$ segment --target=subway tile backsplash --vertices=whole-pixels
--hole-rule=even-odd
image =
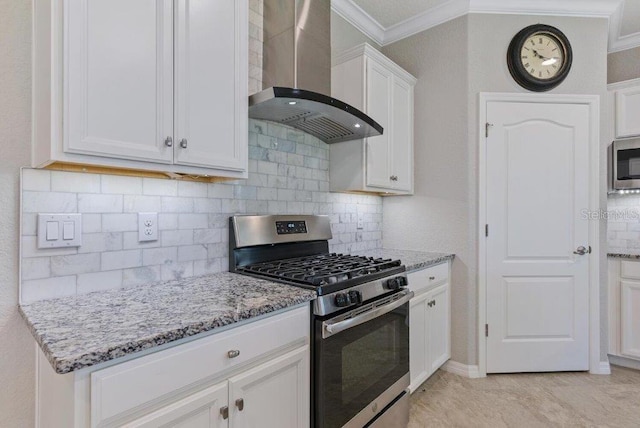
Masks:
[[[631,254],[640,254],[640,195],[627,194],[623,195],[615,194],[608,195],[607,208],[607,229],[608,253]]]
[[[235,214],[326,214],[330,216],[333,235],[330,245],[330,251],[345,252],[380,248],[382,244],[382,199],[376,196],[329,193],[329,175],[328,146],[316,138],[291,128],[266,122],[251,120],[249,130],[249,179],[223,183],[209,183],[29,169],[24,169],[22,180],[21,295],[24,302],[58,297],[224,271],[228,269],[228,217]],[[36,249],[37,213],[69,213],[82,212],[82,247],[68,249]],[[137,212],[158,212],[159,241],[138,243]],[[357,229],[358,214],[364,217],[364,229]]]

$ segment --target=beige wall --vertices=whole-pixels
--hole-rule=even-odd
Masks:
[[[608,83],[618,82],[633,79],[640,78],[640,46],[622,51],[610,53],[608,56]]]
[[[468,62],[468,17],[464,16],[383,48],[383,53],[418,78],[414,93],[415,104],[415,192],[414,196],[384,198],[383,203],[383,243],[384,247],[452,252],[457,254],[453,264],[452,311],[452,359],[466,364],[474,363],[476,354],[475,337],[470,333],[476,326],[475,283],[472,276],[475,262],[475,242],[470,235],[470,181],[474,175],[468,171],[475,169],[475,158],[469,157],[468,142],[469,119],[467,110]]]
[[[545,23],[558,27],[569,37],[574,51],[573,67],[566,81],[551,92],[566,94],[594,94],[602,97],[601,120],[601,206],[606,208],[605,148],[610,138],[610,118],[606,107],[607,51],[607,19],[477,14],[470,14],[382,48],[382,52],[419,78],[415,96],[416,196],[385,199],[383,205],[383,242],[387,247],[450,251],[457,253],[453,271],[452,312],[452,360],[467,364],[477,364],[477,305],[478,165],[478,97],[480,92],[527,92],[516,84],[509,74],[505,58],[509,42],[520,29],[535,23]],[[606,259],[603,255],[599,260],[601,271],[601,295],[602,355],[606,355]],[[606,226],[603,221],[600,243],[605,250]]]
[[[18,297],[18,196],[19,168],[29,163],[30,144],[31,26],[31,0],[0,0],[0,74],[0,143],[2,147],[0,158],[0,198],[3,214],[0,218],[0,405],[0,427],[31,427],[34,420],[34,342],[17,310]]]
[[[331,44],[332,56],[339,54],[348,49],[365,42],[369,43],[373,47],[379,50],[381,46],[365,35],[335,12],[331,10]]]

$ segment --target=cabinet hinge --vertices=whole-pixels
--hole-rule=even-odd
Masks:
[[[488,224],[485,224],[485,237],[488,237],[489,229],[489,228]]]
[[[489,134],[489,128],[493,126],[493,124],[487,122],[486,124],[485,122],[485,137],[488,138]]]
[[[489,335],[489,328],[488,324],[485,324],[485,337],[488,337]]]

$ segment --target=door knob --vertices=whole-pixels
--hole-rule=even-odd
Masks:
[[[183,148],[187,148],[188,144],[187,140],[188,139],[184,138],[180,141],[180,147]]]
[[[583,246],[579,246],[573,253],[579,255],[584,255],[588,253],[591,253],[591,248],[590,246],[587,248]]]
[[[173,140],[171,136],[170,136],[165,139],[165,145],[168,147],[172,147],[173,145]]]
[[[240,399],[236,399],[235,404],[239,411],[242,411],[244,408],[244,402],[243,398],[238,398]]]

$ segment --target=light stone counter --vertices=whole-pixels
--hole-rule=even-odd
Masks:
[[[384,249],[379,249],[375,250],[368,250],[358,253],[361,255],[378,258],[393,259],[400,259],[403,265],[405,265],[408,272],[421,269],[438,264],[442,263],[448,260],[452,260],[456,256],[450,253],[428,252],[406,250]]]
[[[174,341],[313,300],[316,296],[315,291],[226,272],[130,288],[98,292],[82,295],[35,302],[21,306],[20,310],[38,344],[57,373],[66,373]]]

